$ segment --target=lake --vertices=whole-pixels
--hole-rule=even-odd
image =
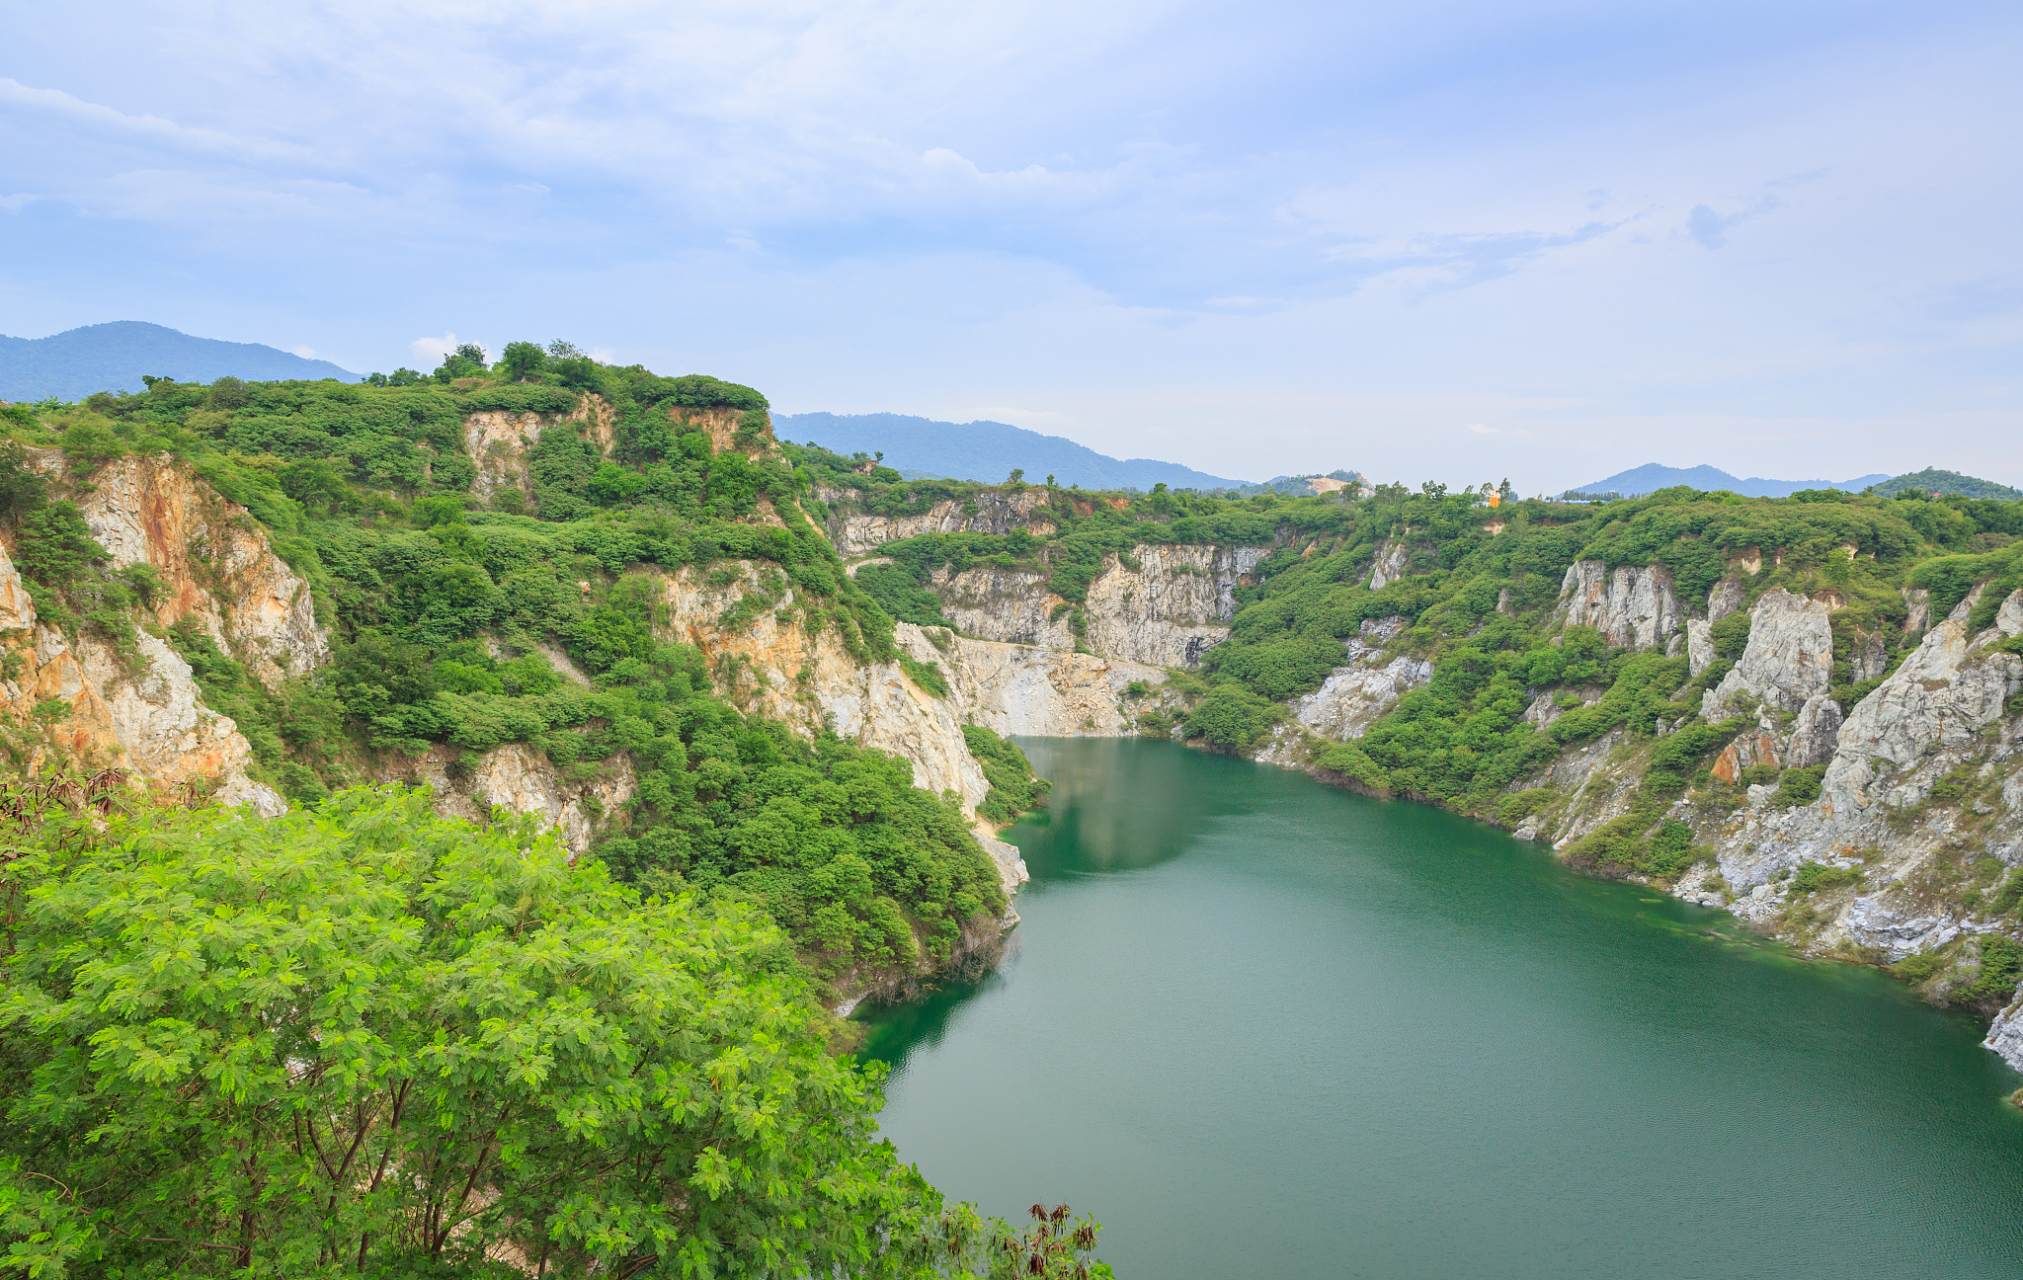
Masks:
[[[1035,1201],[1066,1202],[1104,1222],[1101,1253],[1128,1280],[1246,1277],[1957,1277],[2023,1277],[2023,1115],[2004,1100],[2023,1080],[1983,1048],[1972,1017],[1926,1006],[1878,971],[1801,961],[1726,917],[1632,885],[1583,878],[1497,829],[1424,806],[1357,797],[1284,770],[1138,738],[1020,740],[1054,790],[1047,809],[1008,832],[1031,868],[1012,959],[983,982],[867,1013],[866,1055],[894,1065],[882,1129],[944,1193],[1010,1217]]]

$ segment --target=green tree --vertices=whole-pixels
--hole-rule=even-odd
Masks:
[[[11,942],[0,1041],[7,1109],[0,1130],[0,1227],[11,1240],[8,1264],[31,1274],[302,1276],[512,1275],[495,1260],[520,1259],[543,1276],[921,1275],[964,1256],[934,1193],[874,1135],[879,1076],[826,1053],[818,1011],[771,924],[730,903],[706,911],[688,899],[645,901],[525,822],[486,830],[433,816],[426,791],[334,795],[319,812],[260,822],[223,810],[152,809],[134,816],[57,813],[31,842],[14,836],[0,878]]]
[[[528,342],[512,342],[505,347],[499,363],[500,370],[511,382],[532,381],[546,368],[548,357],[539,344]]]

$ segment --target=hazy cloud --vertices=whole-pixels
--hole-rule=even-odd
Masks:
[[[300,339],[347,368],[434,367],[458,337],[399,340],[457,318],[500,340],[565,332],[614,359],[757,384],[781,408],[987,416],[1070,434],[1097,448],[1257,478],[1351,466],[1377,476],[1555,489],[1648,460],[1652,440],[1685,440],[1737,474],[1777,474],[1830,447],[1857,469],[1888,470],[1906,432],[1962,469],[2023,481],[2023,347],[2013,210],[2023,204],[2023,10],[1989,0],[1930,7],[1668,0],[1639,5],[1169,0],[944,7],[874,0],[667,6],[632,0],[414,4],[409,0],[120,0],[109,6],[30,6],[9,17],[13,79],[0,80],[0,134],[11,188],[0,284],[12,333],[133,317],[240,340]]]

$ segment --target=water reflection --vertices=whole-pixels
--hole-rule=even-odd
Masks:
[[[1147,868],[1180,855],[1213,819],[1248,814],[1269,801],[1266,777],[1283,772],[1247,761],[1178,751],[1166,743],[1126,738],[1103,756],[1078,749],[1077,739],[1017,739],[1032,761],[1036,772],[1054,785],[1046,806],[1023,821],[1005,837],[1020,847],[1038,889],[1063,872],[1112,872]],[[1217,786],[1201,786],[1202,770],[1248,775]]]
[[[896,1065],[882,1128],[943,1192],[1009,1215],[1041,1198],[1090,1207],[1106,1222],[1103,1252],[1122,1274],[1181,1280],[1294,1277],[1701,1280],[1713,1276],[2007,1279],[2023,1274],[2023,1119],[2001,1099],[2018,1084],[1963,1015],[1928,1008],[1874,970],[1809,963],[1720,916],[1632,886],[1575,877],[1543,850],[1437,809],[1347,795],[1289,773],[1154,742],[1036,741],[1021,743],[1058,789],[1049,814],[1012,830],[1036,878],[1019,900],[1024,948],[999,975],[867,1015],[870,1055]]]

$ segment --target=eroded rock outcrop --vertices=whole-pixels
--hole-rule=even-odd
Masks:
[[[410,786],[426,784],[435,790],[435,808],[444,815],[486,822],[494,809],[535,816],[543,825],[557,828],[569,850],[579,854],[587,850],[599,827],[634,795],[637,781],[627,757],[621,755],[605,765],[589,780],[571,782],[539,751],[523,743],[499,745],[467,764],[458,749],[439,745],[420,757],[391,756],[382,772],[383,780]]]
[[[1014,644],[1073,649],[1078,642],[1069,619],[1070,603],[1048,588],[1046,573],[984,565],[951,575],[945,567],[934,573],[931,586],[942,603],[944,615],[963,635]]]
[[[1114,557],[1088,588],[1085,607],[1087,647],[1093,652],[1129,662],[1168,667],[1195,667],[1208,649],[1228,638],[1236,587],[1269,554],[1266,548],[1141,544],[1133,549],[1135,568]]]
[[[1038,511],[1048,502],[1048,491],[1040,486],[1014,491],[983,490],[970,501],[944,500],[932,504],[925,512],[900,516],[849,512],[850,492],[832,492],[829,499],[839,504],[828,525],[828,532],[839,554],[848,559],[867,554],[888,543],[929,533],[963,532],[1004,535],[1023,529],[1041,537],[1054,532],[1054,523]]]
[[[1830,610],[1823,604],[1776,587],[1767,592],[1752,609],[1749,638],[1742,658],[1703,702],[1703,717],[1711,723],[1733,716],[1742,694],[1751,695],[1763,706],[1796,715],[1810,699],[1825,694],[1832,676],[1833,650]]]
[[[1094,653],[1127,662],[1166,667],[1196,666],[1208,649],[1228,638],[1236,588],[1268,553],[1266,548],[1139,544],[1127,557],[1111,556],[1087,590],[1082,610],[1084,635],[1074,634],[1070,602],[1049,589],[1044,573],[982,565],[953,575],[941,570],[931,580],[946,617],[965,635],[1011,643],[1065,649],[1084,647]]]
[[[161,586],[151,611],[156,624],[165,628],[191,618],[229,655],[241,661],[271,689],[289,674],[303,673],[328,660],[328,635],[317,622],[309,583],[275,555],[265,531],[244,508],[223,498],[181,464],[163,456],[127,456],[91,472],[88,487],[74,499],[92,535],[112,556],[112,567],[151,566]],[[33,464],[61,482],[71,478],[61,453],[38,449]]]
[[[1434,666],[1425,659],[1404,655],[1386,658],[1386,644],[1403,628],[1405,618],[1364,621],[1357,636],[1347,642],[1348,662],[1334,669],[1318,691],[1292,700],[1294,720],[1316,735],[1340,741],[1360,737],[1407,692],[1431,681]]]
[[[1926,803],[1940,779],[1963,773],[2000,782],[2001,821],[1986,801],[1977,802],[1990,820],[1972,855],[2008,867],[2023,865],[2023,722],[2004,719],[2004,703],[2023,689],[2023,660],[1997,648],[2023,632],[2023,591],[2004,603],[1995,626],[1970,635],[1974,596],[1928,632],[1919,648],[1838,726],[1819,800],[1803,805],[1774,805],[1769,788],[1752,788],[1750,807],[1734,812],[1680,802],[1672,811],[1712,848],[1714,861],[1684,876],[1674,891],[1688,899],[1726,907],[1744,918],[1775,927],[1795,902],[1792,876],[1808,863],[1836,870],[1842,885],[1807,896],[1807,945],[1821,951],[1849,947],[1892,961],[1997,928],[1996,921],[1931,892],[1961,874],[1958,816]],[[1834,704],[1818,695],[1801,706],[1789,737],[1771,740],[1788,768],[1815,762]],[[1992,1031],[1989,1044],[2023,1068],[2023,1032],[2013,1014]]]
[[[140,631],[130,660],[94,634],[68,637],[38,618],[11,558],[0,548],[0,649],[4,649],[6,675],[0,678],[0,713],[20,726],[38,726],[43,741],[30,744],[29,769],[40,769],[51,747],[84,765],[118,767],[143,780],[173,785],[191,781],[216,782],[218,799],[230,804],[249,804],[266,813],[279,813],[284,806],[278,794],[247,777],[251,748],[232,720],[206,709],[188,663],[156,636]]]
[[[1918,649],[1848,715],[1838,734],[1839,749],[1828,767],[1824,784],[1827,802],[1844,809],[1863,809],[1878,798],[1897,806],[1918,803],[1929,790],[1929,783],[1901,775],[1936,749],[1969,747],[1984,727],[2002,716],[2005,702],[2023,688],[2023,657],[1991,650],[1995,644],[2023,633],[2023,591],[2005,600],[1995,626],[1978,637],[1970,635],[1969,618],[1981,595],[1979,588],[1923,637]]]
[[[949,677],[951,696],[963,721],[972,721],[1002,735],[1059,736],[1123,736],[1135,731],[1121,701],[1127,687],[1134,682],[1157,686],[1167,677],[1163,669],[1088,653],[1013,645],[955,636],[945,652],[937,650],[919,629],[902,626],[900,637],[918,660],[938,660]]]
[[[1368,588],[1373,591],[1379,590],[1402,576],[1408,571],[1410,563],[1410,551],[1402,537],[1383,540],[1375,554],[1371,576],[1368,582]]]
[[[1612,646],[1638,649],[1661,648],[1681,629],[1685,617],[1677,599],[1670,574],[1660,566],[1638,567],[1622,566],[1610,571],[1602,561],[1580,560],[1569,566],[1562,584],[1559,608],[1564,624],[1588,626],[1602,633]]]

